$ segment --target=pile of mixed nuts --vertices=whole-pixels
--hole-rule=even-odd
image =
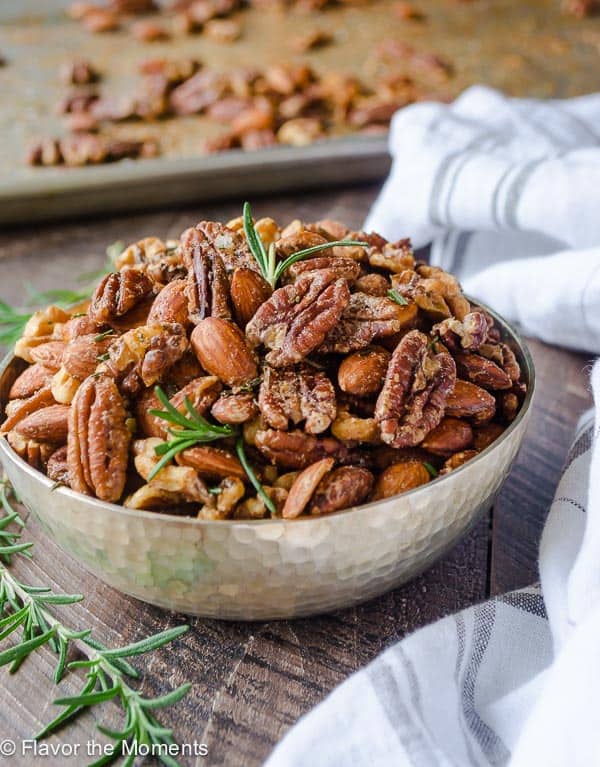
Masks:
[[[293,222],[283,229],[270,217],[253,222],[248,208],[245,215],[225,225],[205,220],[168,243],[151,236],[127,247],[116,260],[115,271],[104,276],[87,305],[68,311],[52,306],[33,315],[14,351],[28,365],[13,383],[1,432],[19,455],[57,482],[83,493],[133,508],[196,515],[203,519],[249,519],[323,514],[402,493],[462,465],[497,439],[519,411],[526,389],[514,352],[503,342],[489,314],[468,302],[454,276],[414,259],[408,239],[390,243],[376,233],[354,232],[337,221]]]

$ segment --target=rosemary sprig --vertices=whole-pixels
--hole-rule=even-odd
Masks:
[[[296,262],[327,249],[338,247],[352,246],[369,247],[368,243],[360,241],[346,240],[332,241],[313,246],[293,253],[281,262],[277,263],[275,243],[271,243],[267,251],[253,221],[250,204],[245,202],[243,208],[243,219],[244,231],[248,245],[258,265],[263,277],[274,290],[284,272]]]
[[[184,415],[172,405],[164,391],[157,385],[154,392],[165,410],[149,409],[150,414],[171,424],[167,431],[174,437],[155,447],[155,453],[161,457],[148,476],[148,481],[154,478],[158,472],[180,452],[197,444],[203,444],[227,437],[234,436],[236,432],[228,425],[219,426],[208,421],[197,412],[187,397],[184,402],[188,415]]]
[[[129,663],[129,659],[163,647],[189,630],[189,625],[178,626],[124,647],[109,649],[92,638],[90,630],[77,631],[67,626],[53,614],[51,607],[76,603],[83,599],[82,595],[56,594],[46,587],[34,587],[23,583],[9,572],[8,563],[15,553],[21,554],[33,544],[17,543],[21,536],[20,530],[7,533],[10,524],[23,528],[23,521],[10,502],[8,482],[2,481],[0,485],[0,532],[4,534],[0,538],[0,642],[22,630],[17,642],[0,653],[0,666],[9,666],[11,674],[16,672],[25,659],[38,649],[48,644],[58,657],[53,681],[58,684],[67,672],[77,669],[86,669],[85,681],[79,695],[58,698],[53,703],[63,707],[62,711],[34,737],[39,740],[46,737],[86,710],[109,700],[116,700],[124,711],[125,719],[123,730],[113,730],[98,724],[98,730],[114,741],[113,750],[90,767],[110,764],[127,754],[123,767],[131,767],[135,761],[136,745],[149,746],[166,767],[179,767],[178,763],[168,752],[174,743],[172,731],[162,726],[153,711],[178,703],[192,687],[187,683],[164,695],[154,698],[144,697],[130,682],[139,678],[139,672]],[[84,659],[67,662],[71,650],[78,650]]]
[[[394,289],[390,289],[387,293],[388,298],[389,298],[396,303],[402,306],[406,306],[410,303],[404,296]]]
[[[276,514],[276,507],[265,491],[263,487],[249,463],[246,455],[243,440],[241,436],[236,441],[236,452],[241,463],[251,483],[254,487],[266,506],[272,514]]]
[[[432,478],[436,478],[438,476],[438,472],[437,470],[431,463],[427,462],[423,462],[423,464],[425,468]]]

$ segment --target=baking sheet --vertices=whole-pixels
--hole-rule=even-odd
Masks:
[[[218,44],[201,35],[178,37],[164,43],[143,44],[124,32],[92,35],[65,16],[66,0],[2,0],[0,7],[0,52],[9,62],[0,71],[0,223],[28,221],[203,200],[230,195],[239,196],[383,178],[389,165],[383,137],[341,136],[303,148],[279,147],[248,153],[237,150],[210,156],[201,155],[201,138],[223,131],[223,127],[198,116],[110,127],[111,136],[156,136],[164,152],[160,158],[84,168],[29,168],[23,163],[28,144],[39,135],[61,135],[65,129],[55,107],[66,89],[58,80],[59,63],[79,55],[90,59],[105,74],[101,88],[111,93],[130,92],[137,80],[137,65],[147,57],[195,57],[214,69],[227,69],[244,63],[262,66],[283,61],[309,61],[318,71],[349,70],[368,80],[376,72],[375,48],[384,37],[405,41],[420,51],[437,52],[454,63],[455,74],[447,83],[429,82],[427,73],[421,74],[424,89],[451,97],[474,82],[485,82],[513,94],[542,97],[575,95],[598,89],[600,49],[600,18],[579,20],[560,15],[560,0],[476,0],[460,3],[450,0],[413,0],[426,16],[424,23],[403,21],[392,11],[396,0],[375,0],[367,4],[334,8],[313,16],[290,10],[244,10],[237,15],[243,26],[242,40],[230,45]],[[290,51],[290,39],[317,27],[334,33],[336,44],[301,56]]]

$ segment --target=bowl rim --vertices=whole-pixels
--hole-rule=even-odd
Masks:
[[[51,492],[69,498],[103,512],[132,516],[141,520],[145,519],[193,526],[222,526],[226,524],[240,526],[249,525],[253,526],[278,524],[291,525],[343,518],[349,515],[362,513],[394,499],[414,497],[427,492],[436,483],[454,478],[461,472],[473,469],[482,458],[488,455],[505,441],[523,420],[531,408],[536,386],[535,368],[531,353],[524,339],[515,328],[496,312],[480,301],[469,299],[474,306],[483,309],[490,314],[499,325],[504,335],[509,337],[520,353],[527,375],[527,392],[520,409],[517,415],[500,436],[476,456],[445,476],[437,476],[425,484],[397,495],[319,516],[302,516],[292,519],[285,519],[281,517],[250,520],[206,520],[195,517],[180,516],[160,511],[153,511],[138,509],[130,509],[122,505],[108,502],[76,492],[69,488],[59,486],[44,474],[31,466],[12,449],[4,436],[0,437],[0,457],[12,462],[20,470]],[[16,358],[11,350],[0,363],[0,378]]]

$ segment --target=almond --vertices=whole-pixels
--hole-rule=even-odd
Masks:
[[[230,293],[236,320],[241,327],[245,327],[261,305],[271,296],[272,291],[269,285],[261,275],[245,266],[235,269],[231,280]]]
[[[61,367],[63,355],[65,348],[64,342],[60,341],[51,341],[42,344],[31,349],[30,354],[34,363],[38,363],[55,372]]]
[[[453,392],[448,395],[445,412],[447,416],[472,419],[477,425],[490,420],[494,416],[496,408],[495,398],[488,392],[475,384],[457,378]]]
[[[374,479],[372,473],[365,468],[353,466],[342,466],[329,474],[320,482],[313,499],[310,510],[311,515],[325,514],[359,505],[366,499],[372,488]]]
[[[147,320],[148,324],[154,324],[166,322],[176,322],[186,327],[190,327],[190,322],[187,297],[185,293],[186,287],[186,280],[174,280],[166,285],[158,294],[153,303]]]
[[[431,476],[422,462],[409,460],[409,461],[393,464],[383,471],[376,482],[373,500],[378,500],[399,494],[415,488],[428,482]]]
[[[333,467],[334,463],[334,458],[326,458],[313,463],[297,475],[290,489],[282,511],[283,518],[289,519],[298,517],[304,510],[320,482]]]
[[[504,429],[502,425],[495,423],[490,423],[480,428],[475,430],[473,442],[474,448],[479,451],[483,450],[491,444],[503,433]]]
[[[218,378],[230,387],[239,387],[257,378],[258,370],[255,358],[241,330],[234,323],[215,317],[209,317],[199,322],[191,336],[191,345],[200,363],[205,370]]]
[[[45,407],[55,404],[54,398],[51,391],[50,386],[46,386],[27,399],[20,401],[11,402],[10,413],[7,405],[7,417],[0,429],[0,434],[5,434],[10,431],[19,423],[32,413]]]
[[[22,399],[30,397],[42,388],[49,385],[53,376],[53,372],[39,363],[36,363],[29,367],[22,373],[18,377],[12,384],[8,397],[10,400],[15,399]]]
[[[42,442],[49,442],[55,444],[61,444],[67,441],[68,430],[69,406],[58,404],[45,407],[30,414],[16,425],[15,432],[27,438]]]
[[[381,390],[391,355],[388,351],[382,348],[375,348],[371,347],[354,353],[345,358],[340,365],[338,373],[338,382],[341,389],[347,393],[362,397],[376,394]]]
[[[450,417],[445,417],[436,428],[432,430],[422,442],[422,447],[432,453],[444,456],[463,450],[471,444],[473,439],[473,432],[469,424],[462,420]]]
[[[177,455],[176,460],[180,465],[193,467],[201,476],[211,479],[219,479],[230,476],[245,479],[246,474],[238,459],[225,449],[205,446],[196,446],[183,451]]]
[[[83,381],[96,370],[99,363],[99,358],[107,352],[111,344],[114,340],[114,336],[107,336],[98,340],[99,335],[95,333],[80,336],[74,339],[66,346],[63,356],[63,366],[68,374],[79,381]]]

